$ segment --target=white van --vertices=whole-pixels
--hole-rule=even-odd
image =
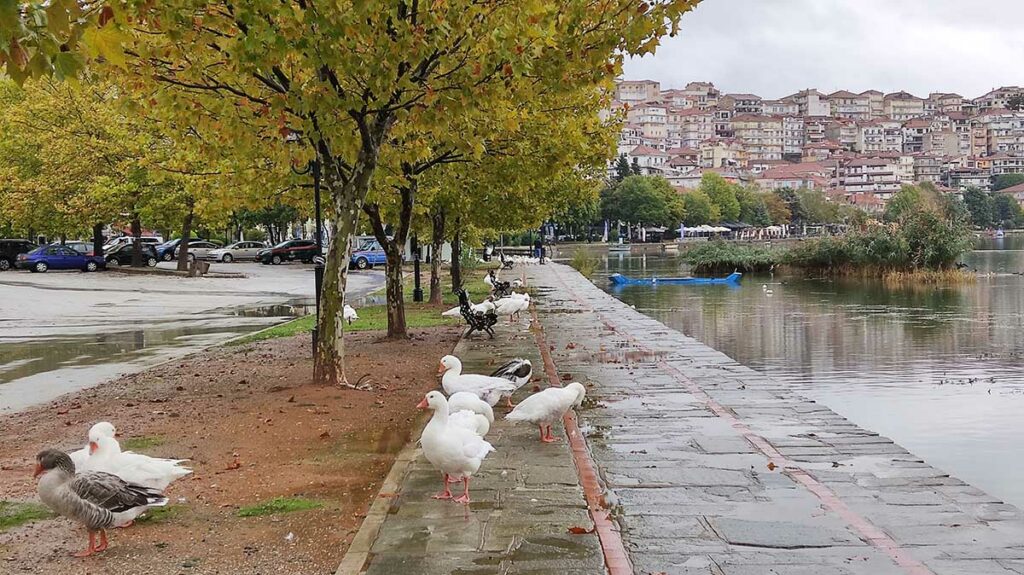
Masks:
[[[132,236],[120,236],[110,239],[103,247],[104,252],[114,247],[124,244],[129,244],[133,243],[134,239]],[[144,236],[140,238],[142,244],[155,246],[164,243],[162,237],[158,236]]]

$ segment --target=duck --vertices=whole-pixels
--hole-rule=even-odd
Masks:
[[[81,468],[82,471],[107,473],[115,475],[128,482],[163,491],[174,481],[191,474],[192,470],[181,465],[185,460],[155,458],[129,451],[122,452],[119,442],[115,438],[101,436],[90,442],[91,454]]]
[[[454,410],[449,407],[449,421],[451,425],[462,427],[471,431],[482,438],[488,434],[490,429],[490,421],[483,415],[467,410]]]
[[[458,392],[468,392],[475,395],[490,406],[494,406],[502,396],[509,395],[515,391],[516,386],[507,379],[476,374],[462,374],[462,363],[458,358],[452,355],[446,355],[440,361],[438,374],[442,374],[442,387],[447,395],[452,395]]]
[[[69,454],[76,468],[81,469],[90,455],[90,444],[94,443],[101,437],[108,437],[112,438],[116,437],[116,428],[111,422],[102,421],[93,425],[88,432],[86,445],[81,449],[74,451]]]
[[[166,506],[169,500],[159,490],[129,482],[109,473],[95,472],[78,473],[70,455],[55,449],[48,449],[37,454],[34,477],[38,478],[37,491],[41,501],[53,511],[85,526],[88,532],[89,543],[87,549],[75,554],[76,557],[87,557],[105,550],[108,546],[106,529],[131,525],[134,519],[150,508]]]
[[[765,295],[770,296],[774,293],[773,290],[769,289],[767,284],[762,284],[762,290]]]
[[[424,456],[429,462],[442,472],[444,489],[432,498],[445,500],[449,499],[462,504],[470,504],[469,485],[471,476],[478,471],[484,459],[494,448],[491,444],[472,431],[460,426],[452,425],[449,419],[449,406],[447,400],[443,394],[436,390],[427,393],[416,407],[420,409],[429,409],[433,411],[433,415],[423,431],[420,440]],[[462,480],[464,487],[463,495],[454,498],[449,488],[449,479]]]
[[[513,279],[511,283],[511,287],[515,289],[519,289],[519,288],[523,287],[523,280],[519,279]]]
[[[356,310],[348,304],[345,304],[343,308],[343,319],[350,325],[355,321],[359,319]]]
[[[558,441],[551,433],[551,424],[560,419],[572,408],[580,406],[585,396],[585,387],[576,381],[563,388],[551,387],[530,396],[523,400],[506,416],[507,420],[514,422],[524,421],[538,425],[540,429],[540,441],[547,443]]]
[[[461,317],[461,306],[457,306],[452,308],[441,313],[441,317]]]
[[[494,274],[493,270],[485,274],[483,281],[490,289],[494,289],[494,279],[495,281]]]
[[[515,384],[517,390],[527,383],[530,379],[532,375],[532,364],[529,359],[515,358],[500,366],[491,373],[490,376],[507,379]],[[508,407],[515,407],[509,394],[506,398]]]
[[[492,407],[487,403],[474,394],[469,392],[457,392],[450,395],[448,398],[449,409],[450,413],[461,411],[469,411],[480,415],[486,418],[490,424],[494,422],[494,416]]]
[[[520,312],[527,310],[530,304],[530,300],[528,294],[521,294],[527,297],[513,297],[511,296],[499,299],[495,303],[495,313],[498,315],[508,315],[512,322],[513,318],[518,319]]]

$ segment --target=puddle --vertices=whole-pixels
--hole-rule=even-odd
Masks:
[[[309,308],[305,303],[296,301],[288,304],[214,310],[179,318],[157,320],[129,329],[98,333],[42,337],[29,340],[0,338],[0,413],[8,413],[50,401],[61,395],[90,387],[122,374],[137,371],[165,360],[184,355],[247,333],[257,331],[284,321]]]
[[[638,350],[618,350],[614,351],[605,350],[592,354],[593,359],[601,363],[624,364],[647,363],[655,363],[665,358],[668,354],[664,352],[657,352]]]

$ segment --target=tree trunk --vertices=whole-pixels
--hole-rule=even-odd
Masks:
[[[409,338],[404,307],[404,294],[402,264],[402,254],[411,229],[412,211],[417,187],[417,182],[414,176],[407,176],[408,184],[398,188],[401,199],[397,225],[394,229],[393,237],[388,239],[378,204],[364,204],[363,211],[367,214],[376,238],[385,251],[386,257],[386,295],[388,319],[387,339],[405,339]]]
[[[335,207],[332,218],[337,233],[330,239],[324,273],[324,278],[320,300],[314,368],[314,382],[324,385],[338,385],[347,382],[344,370],[343,318],[344,294],[347,281],[348,261],[347,257],[349,238],[355,229],[358,210],[351,210],[353,203],[344,199],[345,191],[333,192]]]
[[[457,291],[462,288],[461,265],[461,252],[462,248],[461,241],[461,217],[455,218],[455,226],[452,243],[451,268],[451,273],[452,287],[453,291]]]
[[[142,267],[145,265],[142,258],[141,229],[141,222],[138,214],[133,214],[131,222],[131,231],[134,239],[132,253],[132,267]]]
[[[182,235],[181,240],[177,248],[178,254],[177,271],[187,271],[188,267],[188,250],[191,237],[191,233],[194,214],[194,200],[190,198],[187,201],[188,211],[185,216],[182,227]]]
[[[99,223],[94,225],[92,229],[93,245],[93,254],[100,257],[103,253],[103,246],[104,242],[103,233],[104,224]]]
[[[441,284],[441,267],[445,228],[445,216],[444,209],[439,207],[431,216],[432,221],[431,266],[429,297],[429,303],[438,305],[443,303],[443,296]]]

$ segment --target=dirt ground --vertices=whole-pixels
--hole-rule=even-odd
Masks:
[[[370,332],[346,336],[349,381],[368,374],[372,392],[309,385],[312,372],[308,335],[204,352],[62,398],[50,405],[0,418],[0,499],[36,500],[32,470],[36,453],[47,446],[73,450],[85,444],[88,427],[102,419],[116,424],[121,442],[145,440],[153,446],[138,450],[152,456],[189,458],[195,474],[171,485],[167,493],[173,503],[166,514],[123,530],[112,530],[109,550],[88,559],[73,559],[69,553],[86,548],[86,530],[63,518],[38,521],[0,533],[0,574],[42,573],[77,574],[333,574],[398,450],[406,443],[417,417],[416,404],[424,392],[436,386],[437,359],[451,351],[458,338],[458,328],[433,328],[416,332],[409,343],[378,342],[381,333]],[[274,515],[238,517],[239,508],[265,502],[276,497],[303,497],[322,503],[322,508]]]

